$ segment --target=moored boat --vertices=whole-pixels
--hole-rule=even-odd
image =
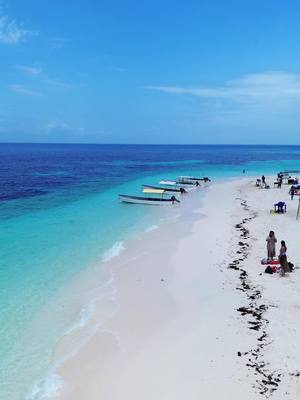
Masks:
[[[172,180],[162,180],[158,183],[161,185],[173,186],[177,186],[177,182]]]
[[[210,182],[210,179],[207,177],[200,178],[191,176],[180,176],[177,178],[177,182],[182,183],[190,184],[194,184],[199,185],[201,181],[202,182]]]
[[[167,180],[161,180],[159,183],[159,185],[170,187],[182,187],[187,190],[194,189],[196,186],[195,182],[182,182]]]
[[[286,171],[283,171],[278,173],[278,175],[287,176],[291,174],[300,174],[300,170],[290,170]]]
[[[144,188],[142,192],[146,194],[146,196],[140,196],[124,195],[120,194],[119,197],[120,201],[128,203],[140,204],[155,205],[172,205],[176,203],[180,203],[180,201],[173,195],[170,197],[165,197],[166,191],[162,189],[158,189]]]
[[[172,186],[159,186],[145,185],[146,184],[142,185],[144,189],[147,188],[145,189],[163,190],[167,193],[167,192],[172,193],[184,194],[188,192],[187,191],[184,187],[180,187],[176,185],[175,187],[175,184],[172,188]]]

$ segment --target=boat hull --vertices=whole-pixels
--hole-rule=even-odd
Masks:
[[[200,182],[202,182],[206,183],[210,182],[210,179],[208,178],[201,178],[185,176],[180,176],[177,178],[177,182],[181,183],[194,184],[200,184]]]
[[[166,187],[175,188],[177,189],[181,187],[188,191],[193,189],[197,187],[195,183],[189,182],[191,183],[182,183],[175,181],[171,181],[163,180],[159,182],[159,185],[166,186]]]
[[[144,187],[142,188],[151,189],[157,190],[155,189],[161,189],[168,193],[174,193],[181,194],[185,192],[180,189],[184,189],[183,187],[177,186],[179,187],[173,186],[175,187],[160,186],[142,185]]]
[[[173,205],[180,202],[180,201],[176,199],[176,200],[160,198],[141,197],[139,196],[119,195],[119,200],[126,203],[138,204],[153,205]]]

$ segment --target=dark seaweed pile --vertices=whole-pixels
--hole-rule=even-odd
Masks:
[[[250,246],[249,241],[250,237],[250,233],[245,225],[257,216],[255,212],[251,211],[245,200],[239,199],[241,205],[245,211],[249,211],[250,216],[244,219],[234,227],[239,232],[240,240],[238,244],[239,249],[237,251],[238,257],[229,264],[228,268],[239,271],[239,284],[236,289],[241,291],[246,295],[248,302],[248,306],[239,307],[237,310],[241,315],[247,317],[248,329],[259,332],[256,347],[246,352],[242,353],[238,350],[237,354],[239,357],[246,356],[247,358],[246,366],[251,369],[255,370],[254,374],[257,376],[254,387],[262,395],[268,398],[278,389],[283,373],[276,371],[272,371],[269,365],[265,362],[262,354],[263,350],[270,342],[270,340],[266,329],[269,323],[265,315],[269,307],[274,306],[265,304],[259,304],[262,296],[260,288],[252,284],[249,278],[246,270],[242,268],[243,262],[248,256]],[[300,376],[299,372],[289,374],[293,376]]]

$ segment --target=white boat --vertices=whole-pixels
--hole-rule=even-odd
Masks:
[[[178,177],[176,181],[168,180],[162,180],[158,183],[161,185],[174,186],[182,186],[186,187],[199,186],[200,184],[198,180],[197,182],[196,178],[194,178],[191,179],[187,177]]]
[[[182,183],[190,184],[194,184],[199,185],[201,181],[202,182],[210,182],[210,179],[207,177],[200,178],[191,176],[180,176],[177,178],[177,182]]]
[[[194,180],[182,179],[177,181],[177,185],[184,185],[188,187],[195,186],[200,186],[200,182],[198,180]]]
[[[183,187],[178,186],[176,185],[167,187],[169,186],[165,185],[167,186],[157,186],[145,185],[146,184],[142,185],[144,189],[165,190],[164,191],[167,193],[174,193],[183,194],[187,193],[187,190]]]
[[[158,183],[161,185],[173,186],[177,186],[177,182],[176,181],[168,180],[162,180]]]
[[[170,197],[164,197],[165,195],[165,190],[161,189],[156,189],[144,188],[142,192],[146,194],[146,196],[138,196],[124,195],[120,194],[119,197],[120,201],[128,203],[140,204],[155,205],[173,205],[176,203],[180,203],[180,201],[173,195]]]
[[[195,181],[193,180],[200,181],[204,179],[202,178],[201,178],[190,176],[180,176],[176,179],[179,181],[182,180],[186,180]]]
[[[186,182],[182,183],[177,181],[165,180],[161,180],[159,183],[159,185],[171,187],[182,187],[186,190],[194,189],[196,186],[194,182]]]
[[[299,170],[291,170],[287,171],[283,171],[278,173],[278,175],[281,174],[279,175],[285,176],[289,176],[291,174],[299,174],[300,172]]]

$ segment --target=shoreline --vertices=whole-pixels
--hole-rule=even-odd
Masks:
[[[266,223],[272,216],[264,208],[269,200],[279,193],[277,190],[261,191],[254,187],[254,179],[246,177],[213,184],[207,191],[200,206],[194,205],[188,218],[183,214],[176,219],[155,230],[151,230],[141,239],[136,238],[118,256],[103,263],[111,277],[107,297],[100,297],[86,330],[91,322],[97,327],[89,337],[84,339],[78,351],[65,359],[55,370],[59,383],[53,397],[60,400],[94,399],[105,398],[109,400],[145,398],[181,399],[186,394],[192,399],[202,396],[229,399],[243,398],[249,400],[265,397],[294,399],[299,392],[299,370],[286,368],[285,373],[273,366],[276,355],[270,345],[274,332],[270,331],[273,320],[269,314],[280,307],[265,299],[266,285],[273,284],[268,274],[264,274],[259,262],[265,251],[264,246]],[[70,345],[67,337],[55,354],[64,353],[66,346]],[[300,257],[294,249],[295,265],[300,262]],[[275,275],[276,282],[291,278],[280,278]],[[297,269],[290,276],[297,278]],[[281,349],[282,357],[287,352]],[[288,381],[289,392],[285,391]],[[137,382],[135,376],[142,376]]]
[[[146,251],[153,249],[152,242],[170,240],[174,246],[153,258],[153,263],[166,263],[165,269],[175,270],[178,255],[183,259],[181,268],[189,270],[191,261],[195,262],[195,269],[203,266],[209,274],[215,251],[221,251],[217,245],[204,247],[199,245],[199,239],[193,239],[180,222],[166,228],[166,238],[160,235],[155,222],[172,210],[141,207],[127,207],[117,201],[117,193],[132,193],[140,189],[141,184],[156,184],[160,179],[173,178],[180,175],[210,176],[214,181],[235,179],[242,176],[242,168],[246,169],[245,177],[262,172],[266,175],[279,170],[299,168],[299,148],[247,147],[223,146],[210,148],[199,146],[157,147],[154,152],[150,146],[142,146],[138,151],[121,146],[116,153],[116,146],[109,149],[100,146],[91,148],[89,152],[79,146],[74,153],[71,147],[59,147],[50,153],[47,145],[24,148],[21,153],[13,146],[3,151],[7,161],[3,178],[9,184],[2,193],[5,197],[1,210],[2,241],[1,284],[0,296],[2,305],[0,316],[2,330],[1,363],[1,397],[13,400],[25,399],[35,383],[42,385],[47,389],[55,387],[61,377],[53,378],[50,368],[58,360],[65,360],[65,355],[77,349],[89,334],[88,329],[82,329],[93,317],[95,310],[94,326],[114,318],[114,314],[119,312],[119,303],[124,299],[115,290],[109,268],[102,268],[103,257],[107,259],[120,252],[118,258],[125,261],[122,247],[134,245],[138,251],[141,243],[139,234],[149,229],[149,245]],[[186,235],[195,242],[190,253],[198,252],[198,259],[194,261],[179,252],[181,246],[174,236],[183,240]],[[173,287],[168,279],[160,284],[167,292],[165,298],[172,299],[180,288]],[[139,272],[146,269],[148,260],[134,254],[134,263],[140,262]],[[226,184],[221,191],[216,192],[217,207],[223,207],[222,197]],[[157,313],[167,327],[170,321],[159,309]],[[223,225],[215,221],[212,226],[213,230],[223,230]],[[192,214],[187,217],[189,227],[198,217]],[[154,322],[150,326],[159,336],[160,326]],[[19,166],[20,155],[27,168],[23,171]],[[194,304],[202,301],[195,299],[189,302],[197,314]],[[131,281],[130,290],[130,297],[135,292],[135,286]],[[223,241],[229,241],[228,231],[224,232]],[[154,279],[155,267],[149,266],[153,271],[148,278]],[[210,226],[202,220],[201,225],[208,230]],[[151,301],[159,302],[155,291]],[[170,319],[177,317],[177,305]],[[124,267],[130,276],[130,263]],[[46,383],[44,378],[48,370],[50,375]],[[141,285],[146,285],[142,275]],[[187,307],[182,302],[181,311]],[[180,303],[177,295],[175,305]],[[35,400],[42,397],[36,394]],[[183,298],[187,289],[182,292]],[[157,290],[160,296],[160,286]]]
[[[148,226],[145,230],[145,221],[139,222],[139,229],[125,239],[116,242],[102,254],[99,260],[78,273],[70,282],[59,291],[51,301],[42,309],[33,322],[33,326],[46,318],[45,324],[49,322],[47,315],[53,315],[58,312],[62,311],[61,320],[67,312],[72,313],[74,322],[58,340],[48,368],[35,380],[34,384],[27,393],[26,400],[38,399],[42,396],[55,397],[56,393],[64,384],[56,372],[57,368],[76,353],[87,340],[92,336],[94,332],[100,329],[105,320],[110,318],[116,309],[114,280],[119,268],[125,268],[131,257],[136,258],[136,254],[130,255],[126,258],[126,252],[136,253],[136,247],[143,243],[145,252],[154,235],[165,230],[169,231],[169,226],[177,224],[178,219],[182,220],[182,226],[187,226],[194,211],[189,209],[190,204],[201,201],[208,186],[191,192],[184,200],[180,207],[158,208],[149,209],[147,217]],[[51,386],[50,392],[54,391],[53,395],[48,393]],[[155,221],[152,226],[150,220]],[[78,311],[75,315],[73,309]]]
[[[114,278],[119,308],[116,315],[106,324],[106,328],[94,336],[73,359],[68,361],[58,371],[66,384],[58,397],[62,399],[87,397],[91,399],[101,396],[114,399],[119,396],[115,391],[116,376],[120,386],[127,385],[128,379],[136,374],[136,357],[139,365],[138,370],[145,368],[149,364],[153,366],[157,363],[152,354],[164,354],[169,347],[174,347],[174,351],[184,360],[181,338],[189,334],[189,330],[184,327],[194,325],[195,301],[198,307],[203,301],[207,304],[207,297],[211,298],[210,289],[205,295],[201,295],[191,281],[195,280],[203,285],[206,280],[201,278],[205,272],[195,268],[195,263],[199,263],[199,255],[195,252],[194,241],[201,228],[203,243],[207,238],[207,234],[213,222],[219,230],[219,248],[214,264],[218,265],[224,263],[224,254],[227,248],[227,242],[221,245],[223,236],[231,234],[228,222],[234,209],[231,193],[224,193],[223,199],[230,208],[225,217],[221,208],[216,215],[215,202],[211,203],[207,211],[207,206],[196,207],[195,212],[203,217],[192,220],[186,231],[176,223],[179,230],[177,243],[172,234],[170,242],[156,248],[161,241],[158,230],[154,232],[153,248],[139,249],[140,255],[136,256],[137,249],[132,249],[133,253],[127,255],[130,262],[125,268],[126,249],[119,258],[111,262],[114,269],[118,271],[118,276]],[[130,388],[124,398],[143,396],[147,398],[154,397],[154,393],[144,394],[145,388],[149,389],[147,379],[137,387],[136,381]],[[225,183],[217,183],[209,189],[203,201],[210,195],[214,199],[220,189],[237,186],[237,180],[232,180]],[[222,275],[217,271],[217,276],[214,272],[209,278],[212,288],[217,278],[219,295],[224,291]],[[103,374],[101,388],[99,378],[85,375],[85,381],[80,383],[83,365],[98,376]],[[216,235],[211,231],[209,254],[213,257]],[[232,319],[236,318],[235,311],[227,303],[226,311]],[[172,392],[175,399],[183,389],[181,384]],[[169,377],[172,382],[180,380],[174,378],[179,372],[175,368]],[[191,267],[187,275],[181,269],[188,261]],[[215,317],[206,315],[215,330]],[[182,286],[189,287],[192,283],[192,290],[182,290]],[[134,325],[134,344],[130,332]],[[173,344],[168,343],[168,336],[173,336]],[[162,392],[165,384],[159,380],[156,385],[162,385]],[[201,324],[197,323],[195,328],[201,331]],[[214,300],[216,309],[218,307],[217,295]],[[110,387],[103,388],[106,382],[110,382]],[[138,267],[141,259],[143,264],[142,270]],[[237,293],[231,293],[231,297],[237,298]],[[230,330],[224,320],[224,329]],[[220,362],[230,356],[221,356]],[[144,346],[154,348],[149,352]],[[128,363],[132,371],[127,373]],[[76,373],[76,365],[82,367]],[[231,361],[234,366],[235,353],[233,357]],[[115,333],[105,335],[104,331]],[[190,348],[191,356],[195,349]],[[205,209],[207,215],[201,215]],[[84,391],[89,386],[88,393]],[[188,309],[187,316],[183,315]],[[174,332],[178,332],[175,339]],[[194,371],[195,364],[190,372]],[[161,264],[156,268],[152,267]]]

